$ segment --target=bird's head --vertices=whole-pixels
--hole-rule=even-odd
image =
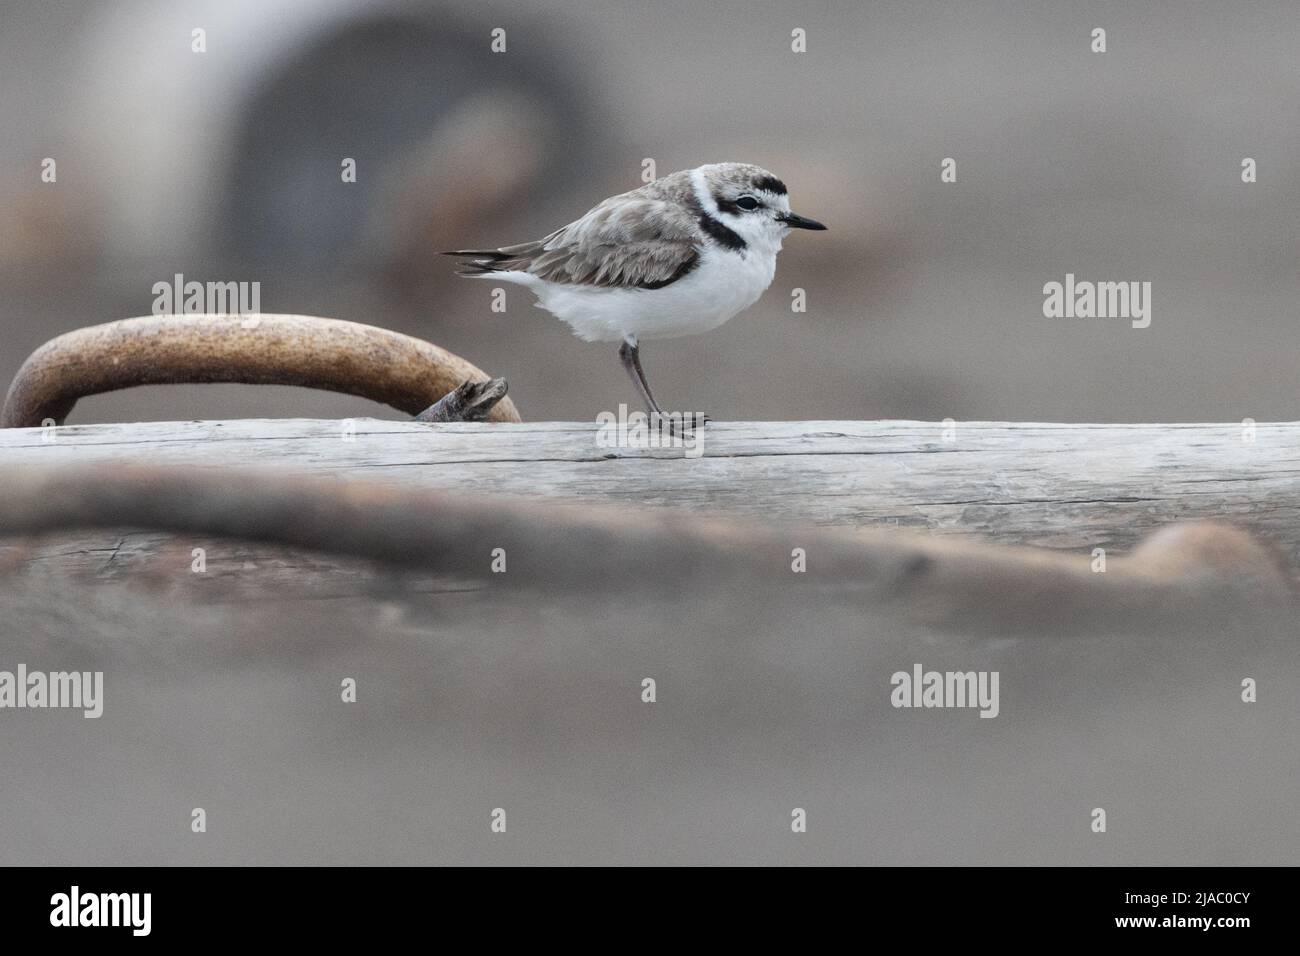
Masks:
[[[826,225],[791,212],[787,188],[783,182],[769,171],[755,165],[740,163],[721,163],[702,166],[694,172],[697,196],[706,210],[751,245],[761,247],[771,245],[779,249],[782,239],[793,229],[826,230]]]

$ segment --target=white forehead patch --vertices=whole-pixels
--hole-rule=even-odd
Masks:
[[[715,217],[720,213],[707,182],[704,171],[704,166],[691,170],[690,178],[694,194],[702,209],[710,215]]]
[[[775,193],[764,191],[764,195],[771,197],[769,205],[783,212],[790,212],[790,205],[788,195],[784,193]]]

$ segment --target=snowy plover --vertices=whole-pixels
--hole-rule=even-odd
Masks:
[[[536,293],[539,305],[570,325],[577,336],[587,341],[621,341],[620,359],[652,414],[664,416],[649,387],[639,359],[639,340],[690,335],[713,330],[757,301],[774,277],[776,255],[791,228],[825,230],[825,225],[790,212],[786,186],[768,171],[750,164],[721,163],[673,173],[636,189],[604,200],[584,216],[537,241],[493,249],[455,251],[447,254],[472,259],[459,274],[521,284]]]

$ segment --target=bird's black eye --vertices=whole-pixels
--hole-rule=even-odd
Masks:
[[[740,208],[749,211],[753,210],[759,207],[760,203],[755,198],[748,196],[744,196],[736,200],[736,205]]]

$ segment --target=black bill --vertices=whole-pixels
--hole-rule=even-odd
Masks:
[[[788,213],[777,216],[778,220],[791,228],[812,230],[819,231],[828,229],[825,225],[815,220],[803,217],[793,213]]]

